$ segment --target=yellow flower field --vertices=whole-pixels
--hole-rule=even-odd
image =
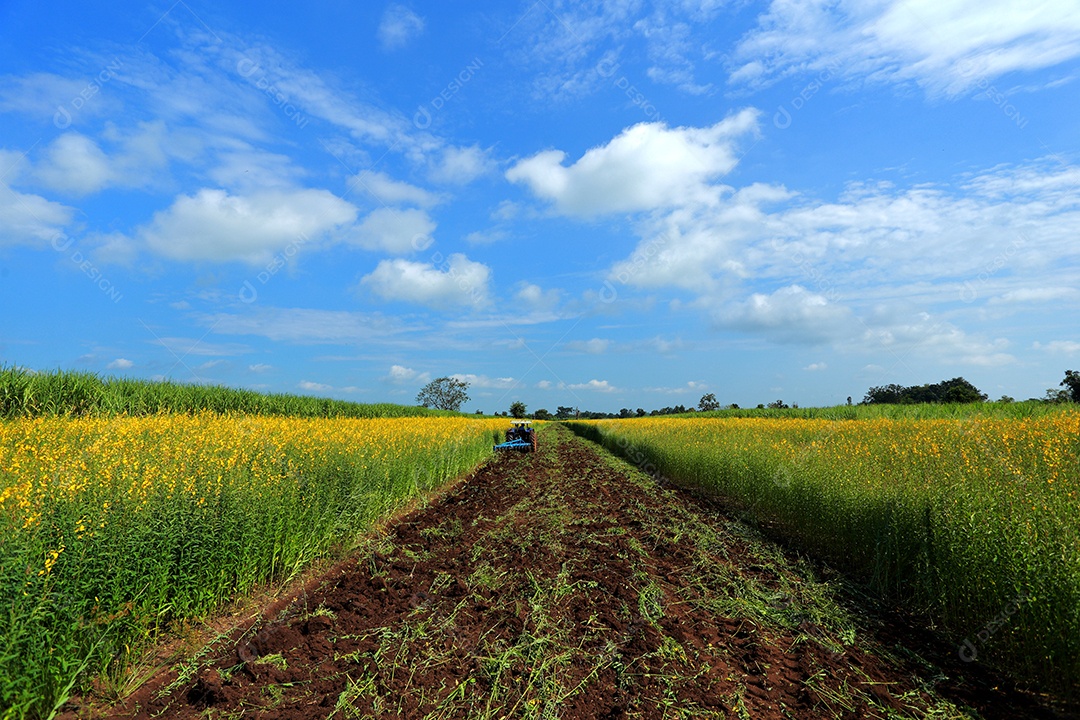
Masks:
[[[1069,410],[1027,418],[968,417],[963,419],[649,418],[578,423],[577,428],[650,473],[718,495],[801,546],[863,576],[880,595],[933,618],[955,640],[960,651],[1008,669],[1020,677],[1051,680],[1066,688],[1080,676],[1080,413]]]
[[[291,576],[313,559],[343,547],[378,519],[415,496],[469,470],[491,454],[492,441],[507,421],[458,418],[310,419],[204,414],[137,417],[41,418],[0,422],[0,627],[4,649],[0,656],[0,706],[10,710],[3,717],[46,716],[80,675],[102,669],[126,646],[177,619],[201,614],[256,583]]]

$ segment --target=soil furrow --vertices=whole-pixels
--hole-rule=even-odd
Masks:
[[[709,503],[666,488],[555,424],[543,428],[539,453],[499,456],[437,502],[408,515],[366,543],[356,556],[288,602],[277,603],[256,625],[215,644],[196,660],[168,671],[102,716],[116,718],[565,718],[738,718],[1053,717],[1022,694],[965,687],[963,679],[928,662],[856,612],[815,569],[768,542]]]

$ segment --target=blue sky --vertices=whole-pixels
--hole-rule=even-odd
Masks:
[[[452,374],[471,382],[469,410],[500,411],[520,399],[532,410],[563,405],[600,410],[696,404],[704,392],[744,406],[781,399],[806,406],[858,401],[871,385],[930,383],[962,375],[992,396],[1039,397],[1080,363],[1080,124],[1080,16],[1074,3],[949,0],[747,3],[712,0],[657,2],[208,3],[196,0],[96,5],[15,1],[0,8],[0,362],[36,369],[62,368],[374,401],[411,402],[426,380]]]

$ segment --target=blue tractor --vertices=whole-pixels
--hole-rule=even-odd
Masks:
[[[537,440],[536,431],[531,425],[531,420],[511,420],[511,427],[506,433],[506,442],[494,445],[493,449],[497,451],[502,450],[516,450],[526,452],[535,452],[537,448]]]

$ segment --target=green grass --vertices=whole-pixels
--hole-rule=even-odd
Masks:
[[[667,418],[685,419],[704,418],[786,418],[840,420],[897,419],[941,419],[988,418],[1016,419],[1057,414],[1070,406],[1033,400],[1016,402],[946,403],[843,405],[827,407],[783,408],[741,408],[663,416]]]
[[[0,367],[0,419],[48,416],[78,417],[104,415],[140,416],[161,413],[192,413],[205,412],[321,418],[368,418],[452,415],[458,414],[390,403],[365,404],[290,394],[269,394],[218,386],[101,377],[93,373],[68,371],[34,372],[14,367]]]
[[[0,421],[0,719],[49,718],[67,697],[94,677],[121,696],[147,673],[136,664],[148,644],[261,584],[289,580],[316,559],[341,555],[380,518],[470,469],[491,455],[492,438],[502,422],[461,417],[431,418],[322,419],[232,416],[205,413],[138,417],[38,418]]]
[[[577,433],[597,441],[648,472],[718,496],[776,534],[851,571],[878,596],[928,617],[966,658],[975,657],[1038,689],[1075,697],[1080,691],[1080,416],[1073,407],[1020,403],[976,406],[892,406],[882,415],[874,408],[850,408],[857,418],[799,417],[789,410],[777,417],[698,416],[695,420],[642,418],[569,424]]]

